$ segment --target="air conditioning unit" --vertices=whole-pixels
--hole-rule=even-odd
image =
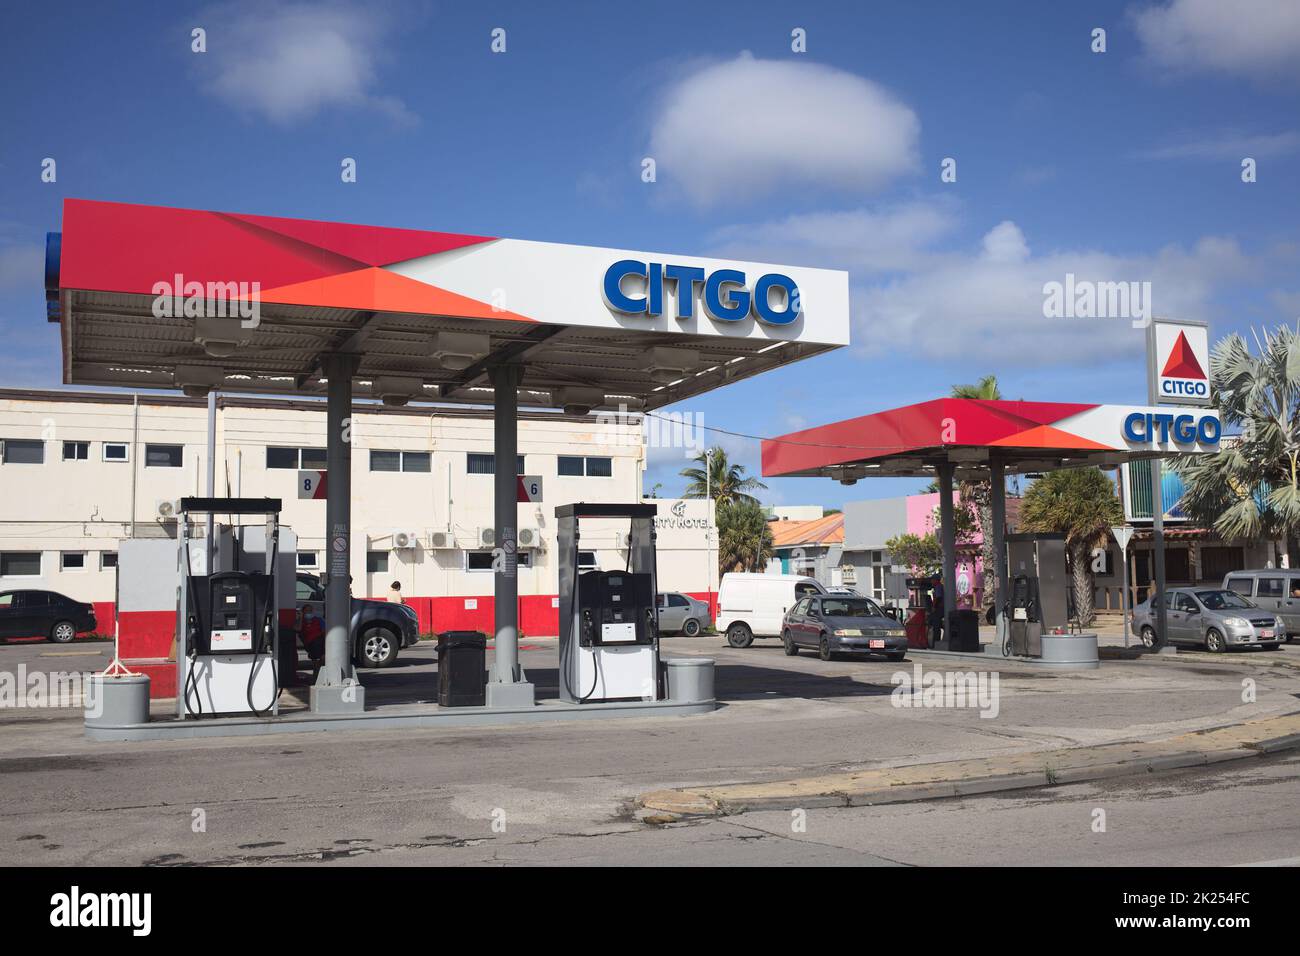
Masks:
[[[450,532],[444,531],[433,531],[430,537],[430,545],[432,549],[441,550],[453,549],[456,547],[454,537]]]
[[[617,548],[626,550],[631,546],[631,535],[627,532],[614,532],[614,544]]]
[[[540,534],[536,529],[528,528],[520,528],[517,533],[517,544],[520,549],[532,549],[537,547],[540,541]]]
[[[395,530],[392,534],[392,538],[393,548],[401,550],[417,548],[419,544],[419,537],[418,532],[411,530]]]
[[[495,547],[496,543],[496,535],[495,528],[491,527],[482,527],[479,532],[479,542],[482,547]]]
[[[175,519],[179,517],[180,511],[180,503],[179,499],[159,499],[156,503],[156,514],[159,519]]]

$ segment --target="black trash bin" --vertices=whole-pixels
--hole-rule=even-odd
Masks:
[[[979,640],[979,613],[970,609],[956,609],[948,613],[948,650],[962,652],[978,652],[982,649]]]
[[[486,686],[487,678],[485,662],[486,644],[486,635],[476,631],[449,631],[438,634],[439,706],[484,706],[486,702]]]

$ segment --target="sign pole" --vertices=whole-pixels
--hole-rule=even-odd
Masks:
[[[1123,638],[1123,646],[1127,649],[1129,642],[1128,609],[1128,576],[1127,547],[1135,530],[1131,526],[1112,526],[1111,531],[1121,550],[1122,567],[1121,572],[1121,607]]]
[[[1208,326],[1206,322],[1156,319],[1147,324],[1148,400],[1150,405],[1209,405]],[[1167,640],[1166,574],[1163,524],[1164,514],[1161,457],[1151,459],[1153,556],[1154,588],[1152,599],[1157,621],[1157,645],[1160,650],[1173,649]],[[1162,335],[1169,344],[1169,349],[1161,347]],[[1189,333],[1199,346],[1191,344]],[[1175,330],[1178,334],[1176,339],[1170,339]],[[1162,364],[1165,353],[1169,358]],[[1201,359],[1195,356],[1199,350]]]

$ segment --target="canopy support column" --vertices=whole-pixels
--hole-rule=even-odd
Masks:
[[[516,364],[504,363],[492,367],[490,374],[494,389],[494,524],[496,538],[494,556],[494,605],[495,651],[492,675],[487,687],[486,706],[507,708],[528,707],[535,703],[534,686],[526,681],[518,660],[518,597],[517,552],[518,477],[516,472],[518,389],[522,369]]]
[[[326,512],[327,565],[325,609],[325,660],[310,691],[311,710],[315,713],[361,713],[364,709],[364,689],[356,677],[351,653],[351,576],[350,507],[352,379],[359,364],[359,357],[352,353],[330,353],[320,357],[321,368],[327,379],[327,493]]]
[[[994,564],[995,595],[993,604],[996,624],[995,647],[1000,650],[1006,637],[1008,625],[1006,611],[1009,595],[1009,577],[1007,553],[1005,539],[1005,521],[1006,499],[1005,466],[1001,459],[994,455],[989,460],[991,507],[991,529],[984,529],[984,533],[991,535]]]
[[[938,475],[940,498],[940,508],[942,559],[942,581],[944,593],[944,635],[943,646],[948,646],[950,634],[947,621],[950,613],[956,606],[956,535],[953,500],[954,475],[955,465],[949,461],[941,463],[938,467]]]

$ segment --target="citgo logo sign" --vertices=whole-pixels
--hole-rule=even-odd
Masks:
[[[1150,370],[1155,385],[1154,400],[1162,404],[1207,405],[1210,401],[1210,362],[1208,336],[1208,329],[1204,324],[1184,323],[1167,320],[1156,320],[1149,330]]]
[[[702,301],[704,312],[717,322],[738,322],[750,317],[769,325],[784,326],[794,322],[801,313],[799,289],[792,278],[778,273],[764,274],[755,281],[751,292],[745,273],[734,269],[719,269],[707,274],[704,268],[627,259],[615,262],[606,271],[603,283],[604,298],[609,307],[621,313],[657,317],[664,312],[665,285],[672,284],[676,295],[675,317],[680,320],[693,318],[697,284],[703,286]],[[624,282],[630,278],[642,281],[645,289],[644,295],[625,293]]]
[[[1218,445],[1220,440],[1221,424],[1219,419],[1212,415],[1196,416],[1189,414],[1181,414],[1142,412],[1133,412],[1126,417],[1123,424],[1123,434],[1126,441],[1134,444],[1167,443],[1171,441],[1180,445]]]

